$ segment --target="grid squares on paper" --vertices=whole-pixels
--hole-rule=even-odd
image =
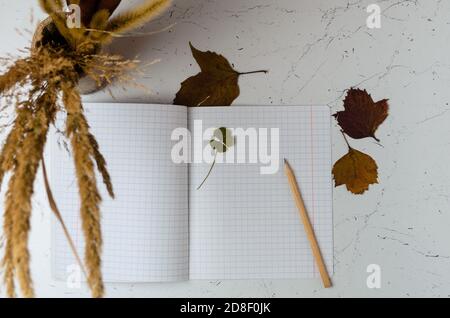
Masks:
[[[294,169],[329,271],[333,272],[332,198],[331,169],[330,114],[328,107],[242,107],[194,108],[187,111],[185,107],[123,104],[87,104],[87,116],[107,160],[115,188],[116,200],[109,199],[99,177],[98,182],[104,201],[102,207],[104,241],[103,270],[106,281],[140,282],[206,279],[295,278],[318,276],[315,264],[281,166],[283,157],[287,158]],[[174,128],[189,126],[192,132],[194,119],[203,119],[203,127],[279,128],[280,137],[279,172],[272,175],[260,175],[260,164],[217,164],[202,190],[195,190],[209,168],[209,164],[173,165],[170,155],[174,142],[169,139]],[[77,190],[71,157],[51,139],[50,174],[54,194],[81,254],[83,245]],[[54,223],[52,255],[55,277],[66,279],[70,265],[76,264],[59,225]]]
[[[130,104],[86,104],[87,117],[93,132],[107,161],[115,190],[116,197],[113,201],[105,191],[101,178],[97,174],[97,181],[103,200],[101,207],[104,246],[103,251],[103,272],[105,281],[124,282],[171,281],[188,279],[188,170],[186,164],[174,164],[171,159],[171,133],[175,128],[187,126],[187,112],[186,107]],[[55,197],[65,221],[78,248],[80,255],[84,255],[83,250],[84,245],[79,212],[79,202],[72,158],[55,140],[51,140],[50,159],[50,178]],[[69,273],[70,266],[76,263],[59,224],[53,224],[53,272],[58,279],[65,279]]]
[[[205,163],[190,165],[189,173],[190,245],[190,279],[304,278],[318,276],[318,272],[282,167],[283,158],[287,158],[294,170],[329,272],[333,270],[332,198],[331,173],[330,111],[328,107],[300,107],[296,106],[264,107],[222,107],[189,109],[189,126],[193,132],[194,120],[202,120],[203,130],[210,127],[247,128],[279,128],[280,139],[279,168],[277,174],[260,175],[261,164],[255,163],[236,164],[218,163],[201,190],[196,190],[209,169],[209,165]]]

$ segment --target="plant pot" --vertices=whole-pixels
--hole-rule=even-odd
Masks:
[[[67,48],[70,49],[67,43],[57,30],[50,16],[41,22],[40,22],[33,36],[32,43],[32,51],[44,43]],[[100,85],[93,79],[82,72],[79,72],[79,80],[77,86],[78,90],[81,95],[86,95],[94,93],[101,90],[106,87],[107,84],[106,81],[102,82]],[[102,48],[101,47],[94,53],[97,54],[101,52]]]

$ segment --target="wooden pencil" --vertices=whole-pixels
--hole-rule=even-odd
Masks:
[[[307,237],[309,241],[316,264],[317,264],[322,281],[325,288],[328,288],[332,286],[332,284],[326,268],[317,240],[315,236],[314,231],[308,216],[294,173],[292,169],[286,159],[284,161],[285,173],[288,179],[290,188],[294,198],[297,207],[299,211],[300,215]]]

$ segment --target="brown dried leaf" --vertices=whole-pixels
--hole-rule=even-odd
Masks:
[[[221,55],[210,51],[204,52],[197,50],[190,42],[191,51],[201,70],[197,75],[193,76],[182,82],[181,87],[173,103],[177,105],[196,106],[213,106],[220,105],[225,106],[229,105],[239,96],[240,92],[238,84],[239,73],[234,70],[226,59]]]
[[[344,102],[345,111],[340,111],[333,115],[335,117],[345,133],[349,136],[356,139],[371,137],[378,141],[380,140],[375,137],[375,133],[380,124],[385,120],[388,115],[388,104],[386,98],[375,103],[370,95],[366,90],[355,89],[351,88],[348,92]]]
[[[192,53],[200,68],[201,72],[196,75],[189,78],[181,83],[181,88],[176,95],[174,102],[175,105],[196,106],[229,106],[239,96],[240,92],[238,81],[240,75],[268,71],[260,71],[241,73],[234,70],[226,58],[214,52],[209,51],[203,52],[198,50],[189,42]]]
[[[352,148],[349,148],[349,152],[341,158],[335,163],[332,171],[335,181],[335,187],[345,184],[349,191],[355,194],[362,194],[368,189],[370,184],[374,184],[378,183],[378,178],[377,165],[373,158],[366,154]]]

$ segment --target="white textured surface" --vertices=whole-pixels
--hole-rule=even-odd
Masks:
[[[260,281],[194,281],[182,283],[129,285],[108,285],[108,297],[180,296],[284,296],[288,297],[309,296],[448,296],[450,288],[450,253],[448,248],[450,239],[450,171],[448,163],[450,152],[449,100],[450,60],[449,50],[450,36],[450,2],[434,0],[390,0],[378,1],[383,11],[381,30],[370,30],[365,26],[366,6],[372,1],[322,0],[240,1],[178,0],[164,16],[146,27],[147,31],[160,29],[177,22],[172,31],[140,39],[118,39],[111,49],[132,56],[138,53],[142,60],[162,59],[161,63],[150,67],[142,81],[155,92],[152,96],[136,89],[123,94],[117,91],[118,101],[171,102],[182,80],[198,71],[188,48],[188,40],[201,49],[210,49],[222,53],[240,70],[271,69],[268,75],[257,74],[240,78],[241,95],[235,104],[327,104],[335,111],[342,107],[343,91],[351,86],[366,87],[375,99],[390,98],[390,116],[378,131],[383,147],[370,140],[351,141],[353,146],[370,154],[378,161],[380,185],[372,187],[366,195],[355,197],[342,188],[334,190],[335,262],[334,287],[325,291],[318,280]],[[86,289],[74,290],[50,279],[50,212],[42,193],[42,182],[38,179],[31,242],[33,275],[38,296],[88,296]],[[17,35],[15,28],[31,27],[29,23],[30,8],[34,6],[35,16],[44,17],[33,1],[26,0],[14,1],[0,0],[1,38],[0,54],[11,53],[27,44],[28,39]],[[366,266],[372,263],[380,264],[382,271],[382,289],[376,290],[366,288]],[[338,129],[333,132],[333,156],[336,161],[347,149]],[[101,93],[88,98],[92,101],[111,100],[108,95]]]

